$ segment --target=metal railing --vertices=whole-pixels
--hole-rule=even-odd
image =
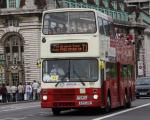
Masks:
[[[142,18],[144,22],[148,23],[150,26],[150,15],[147,15],[143,13],[141,13],[141,18]]]
[[[80,2],[82,3],[76,2],[73,0],[64,0],[62,1],[61,2],[61,7],[70,8],[88,8],[95,9],[102,12],[102,13],[112,16],[112,17],[114,20],[127,22],[128,20],[128,14],[129,13],[125,12],[114,10],[102,8],[96,5],[90,5],[86,3]]]

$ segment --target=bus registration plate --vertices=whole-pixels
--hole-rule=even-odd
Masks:
[[[147,93],[143,92],[141,92],[140,95],[147,95]]]
[[[91,105],[92,103],[92,101],[79,101],[79,105]]]

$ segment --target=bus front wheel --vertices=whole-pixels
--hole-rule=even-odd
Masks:
[[[60,115],[61,110],[58,108],[52,108],[53,115]]]

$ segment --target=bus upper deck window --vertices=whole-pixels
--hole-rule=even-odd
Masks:
[[[75,22],[71,22],[70,24],[70,28],[71,32],[76,33],[77,31],[76,25]]]
[[[85,23],[83,23],[83,31],[86,32],[87,32],[87,24]]]

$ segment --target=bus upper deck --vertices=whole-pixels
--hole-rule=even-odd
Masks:
[[[75,9],[65,8],[63,9],[49,10],[44,12],[43,15],[43,20],[41,48],[41,58],[45,58],[49,57],[54,58],[59,56],[60,58],[62,57],[66,57],[66,55],[72,57],[82,57],[80,56],[89,57],[97,57],[102,56],[99,54],[106,54],[104,53],[100,53],[100,48],[107,49],[109,49],[108,46],[110,43],[109,29],[111,29],[112,21],[111,17],[108,16],[102,13],[92,9],[74,8]],[[103,44],[100,42],[104,40]],[[42,52],[45,51],[45,53]]]

